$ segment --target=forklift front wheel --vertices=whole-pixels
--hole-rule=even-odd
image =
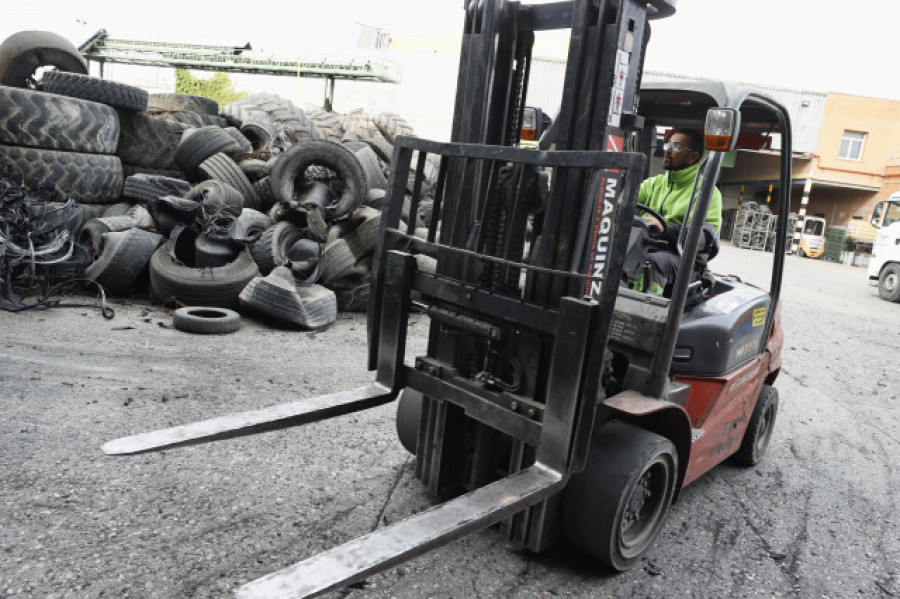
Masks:
[[[661,531],[673,497],[678,476],[678,456],[674,445],[666,438],[636,426],[612,420],[595,433],[585,469],[572,477],[564,493],[562,515],[564,532],[568,541],[617,571],[627,571],[645,554]]]
[[[423,395],[418,391],[405,387],[399,394],[397,410],[396,425],[398,437],[404,448],[412,454],[416,454],[417,443],[423,404]]]
[[[767,449],[774,429],[778,408],[778,392],[773,386],[763,385],[759,395],[746,431],[740,447],[734,455],[734,460],[739,464],[745,466],[753,466],[760,462]]]

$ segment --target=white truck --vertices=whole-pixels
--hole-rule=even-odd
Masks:
[[[892,194],[887,200],[878,202],[875,206],[871,220],[872,225],[879,229],[874,241],[871,260],[868,265],[868,274],[869,284],[878,287],[880,297],[888,301],[900,302],[900,192]]]

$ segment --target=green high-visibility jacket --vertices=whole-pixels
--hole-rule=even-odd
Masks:
[[[678,231],[683,224],[694,182],[700,163],[678,171],[669,171],[646,180],[641,184],[638,202],[658,211],[666,220],[668,224],[677,226]],[[718,231],[721,223],[722,199],[720,191],[715,187],[705,221]],[[698,183],[697,189],[699,194],[700,183]]]

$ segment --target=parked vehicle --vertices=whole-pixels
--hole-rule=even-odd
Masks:
[[[825,243],[826,221],[822,217],[807,217],[803,218],[803,223],[799,248],[799,253],[800,257],[818,258],[822,256],[825,249]]]
[[[868,274],[869,284],[878,287],[880,297],[888,301],[900,302],[900,192],[892,194],[887,200],[876,203],[871,219],[871,224],[879,229],[873,244],[872,255],[868,265]]]

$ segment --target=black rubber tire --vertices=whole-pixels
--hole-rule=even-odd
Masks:
[[[624,571],[630,568],[646,553],[663,527],[678,482],[678,454],[673,444],[666,438],[633,425],[618,421],[610,421],[595,431],[585,469],[572,477],[564,492],[561,512],[564,535],[570,543],[592,555],[614,570]],[[626,523],[626,511],[635,520]]]
[[[407,387],[401,390],[398,397],[396,424],[397,434],[402,446],[411,454],[416,454],[422,412],[423,410],[424,398],[421,392]]]
[[[370,207],[361,207],[351,215],[349,224],[353,229],[341,235],[357,261],[373,255],[379,234],[382,212]]]
[[[167,120],[142,112],[118,111],[121,127],[119,144],[116,154],[126,163],[160,169],[180,171],[174,162],[174,154],[188,125],[180,122]]]
[[[260,235],[259,239],[250,246],[251,253],[262,275],[268,275],[275,267],[283,265],[287,262],[287,251],[302,237],[302,230],[288,221],[281,221],[268,228]]]
[[[42,67],[53,66],[58,70],[83,74],[88,74],[88,64],[71,42],[57,34],[44,31],[22,31],[9,36],[0,46],[0,85],[21,88],[30,87],[34,82],[33,77],[36,70]]]
[[[312,140],[321,139],[322,137],[314,124],[300,108],[292,110],[277,110],[270,113],[270,115],[282,128],[287,138],[291,141],[295,143],[302,140]]]
[[[189,94],[177,93],[157,93],[149,96],[147,105],[149,109],[155,109],[170,112],[186,111],[201,114],[218,115],[219,111],[218,102],[212,99]]]
[[[200,234],[195,240],[195,267],[199,268],[222,267],[233,261],[243,246],[235,243],[228,239],[216,238],[211,237],[205,234]]]
[[[879,295],[883,300],[894,302],[900,302],[900,264],[894,263],[889,263],[883,267],[879,277],[879,286],[878,284]]]
[[[378,157],[374,150],[368,144],[364,144],[364,147],[354,151],[356,157],[362,167],[366,177],[368,189],[385,189],[387,185],[387,180],[379,162]]]
[[[162,301],[173,298],[187,305],[207,305],[237,309],[239,292],[258,274],[258,270],[248,250],[242,251],[234,262],[223,267],[201,269],[184,266],[176,263],[165,248],[161,247],[155,251],[150,261],[150,275],[151,289],[154,297]]]
[[[172,196],[183,197],[191,189],[191,185],[183,179],[144,174],[137,174],[125,178],[123,188],[122,198],[126,200],[145,204],[164,196]]]
[[[22,171],[26,186],[33,188],[40,187],[49,187],[55,189],[64,197],[73,199],[80,204],[112,204],[120,200],[123,183],[122,165],[117,156],[58,151],[54,150],[0,145],[0,161],[5,157],[11,159]]]
[[[129,290],[135,282],[145,271],[151,257],[158,247],[164,243],[165,238],[159,234],[135,228],[122,231],[105,233],[102,237],[100,257],[86,268],[84,275],[87,279],[95,281],[104,287],[107,292],[114,296],[123,296],[128,294]]]
[[[186,332],[201,334],[225,334],[238,331],[242,322],[239,313],[229,309],[210,306],[191,306],[176,309],[173,314],[173,324],[176,329]]]
[[[267,176],[253,183],[253,187],[260,201],[260,205],[258,209],[263,212],[269,211],[278,201],[278,200],[275,196],[271,186],[271,180],[269,176]]]
[[[208,180],[217,180],[229,185],[238,191],[243,198],[245,207],[260,209],[260,200],[253,186],[238,165],[228,156],[222,153],[218,153],[204,160],[198,167],[198,171],[202,177]]]
[[[235,155],[242,152],[240,145],[228,132],[218,126],[206,126],[186,131],[181,141],[177,147],[173,158],[177,167],[188,174],[195,171],[204,160],[220,152],[229,155]]]
[[[275,120],[265,112],[260,110],[248,110],[243,113],[243,118],[239,130],[251,143],[254,150],[262,150],[268,147],[271,142],[278,137],[279,131],[279,127]]]
[[[222,129],[233,138],[238,144],[243,153],[249,153],[253,151],[252,143],[242,134],[238,128],[231,126],[227,126]]]
[[[237,164],[252,183],[269,175],[270,167],[269,163],[260,159],[248,158],[246,159],[241,159]]]
[[[185,175],[181,170],[176,168],[170,169],[158,169],[151,167],[130,164],[123,162],[122,165],[123,169],[123,173],[126,178],[137,174],[141,174],[153,176],[161,176],[174,179],[178,179],[186,181]]]
[[[369,138],[362,141],[369,145],[378,157],[384,164],[388,165],[392,162],[393,156],[393,144],[385,139],[381,138]]]
[[[86,75],[61,71],[49,71],[44,73],[40,81],[41,90],[54,94],[82,99],[107,105],[112,107],[130,111],[141,111],[147,107],[148,92],[140,88],[111,80],[98,78]]]
[[[250,245],[256,242],[261,236],[272,224],[270,217],[264,213],[250,208],[243,208],[241,214],[232,224],[228,232],[229,238],[238,243]]]
[[[383,137],[389,142],[393,144],[397,137],[402,135],[409,136],[415,136],[414,128],[401,116],[395,113],[389,112],[377,113],[373,118],[373,122]]]
[[[276,269],[266,277],[257,277],[246,286],[239,296],[241,306],[258,314],[263,315],[281,323],[304,329],[322,329],[336,320],[337,310],[334,292],[320,285],[309,285],[297,286],[290,270],[283,266]]]
[[[735,462],[744,466],[753,466],[761,461],[769,445],[776,421],[779,403],[778,390],[768,385],[763,385],[758,397],[752,414],[740,446],[736,453],[732,457]]]
[[[119,120],[115,111],[107,106],[75,98],[70,98],[32,90],[9,87],[0,87],[0,144],[100,154],[112,154],[116,151],[120,133]]]
[[[344,135],[341,140],[348,140],[347,133],[355,134],[358,139],[365,139],[378,138],[382,135],[375,123],[371,114],[363,109],[356,109],[345,115],[343,121]]]
[[[153,108],[148,108],[143,114],[163,120],[181,123],[191,128],[213,125],[222,128],[228,126],[227,120],[220,116],[190,111],[166,111]]]
[[[323,250],[319,262],[322,279],[326,285],[332,286],[334,282],[346,276],[356,264],[356,258],[347,243],[344,239],[337,239],[327,244]]]
[[[307,112],[308,117],[316,128],[321,139],[337,142],[341,141],[344,133],[341,115],[320,109],[315,109]]]
[[[331,221],[355,210],[366,196],[368,188],[364,171],[354,154],[340,144],[324,140],[312,140],[298,143],[287,150],[274,165],[270,176],[272,189],[277,199],[286,202],[293,200],[299,182],[305,181],[304,175],[308,167],[316,165],[325,167],[335,172],[343,184],[343,193],[334,203],[326,208],[325,212]]]

